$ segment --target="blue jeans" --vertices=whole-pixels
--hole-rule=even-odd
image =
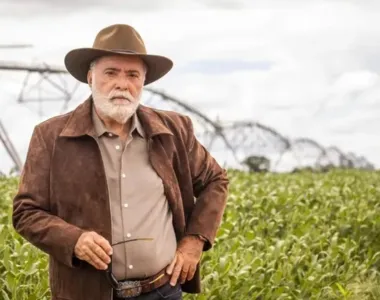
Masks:
[[[163,299],[170,300],[182,300],[182,292],[180,284],[178,282],[176,286],[172,287],[169,282],[155,290],[152,291],[148,293],[142,294],[141,295],[136,297],[130,298],[128,299],[135,300],[159,300]],[[118,298],[113,298],[116,299],[120,299]]]

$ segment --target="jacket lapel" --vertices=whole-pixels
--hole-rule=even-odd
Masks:
[[[95,132],[94,127],[92,121],[92,97],[90,97],[82,103],[72,112],[70,117],[63,130],[61,131],[60,136],[65,137],[77,137],[85,135],[95,136]]]
[[[178,182],[177,177],[172,166],[172,163],[169,159],[166,152],[164,146],[158,138],[148,142],[149,156],[151,165],[163,182],[165,194],[169,205],[173,215],[173,225],[176,231],[177,237],[181,237],[183,233],[182,229],[183,229],[180,223],[181,218],[179,217],[183,214],[181,206],[178,205],[178,202],[181,201],[181,195]]]
[[[174,136],[173,132],[167,127],[165,125],[154,111],[144,106],[139,106],[138,115],[145,130],[146,130],[148,138],[148,147],[149,157],[151,165],[163,182],[165,194],[167,198],[169,205],[173,215],[173,224],[178,239],[183,235],[184,225],[181,225],[181,214],[183,214],[181,208],[178,204],[181,199],[181,195],[177,178],[173,166],[173,164],[168,155],[168,152],[171,146],[170,136]],[[167,143],[165,148],[165,142]]]

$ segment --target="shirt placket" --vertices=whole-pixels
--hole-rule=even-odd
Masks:
[[[131,142],[133,138],[129,137],[125,143],[124,147],[121,147],[120,167],[119,178],[120,196],[122,208],[122,219],[123,229],[122,227],[123,237],[124,241],[128,241],[129,239],[133,238],[133,234],[130,230],[131,226],[128,222],[129,218],[129,213],[132,204],[126,197],[128,186],[126,181],[127,177],[127,164],[128,160],[127,158],[128,150],[128,146]],[[129,278],[131,274],[134,267],[133,258],[129,249],[129,244],[124,242],[125,264],[125,278]],[[120,146],[122,145],[121,139],[118,139]]]
[[[113,218],[117,219],[117,224],[122,223],[123,219],[121,210],[115,209],[122,199],[120,199],[120,165],[122,154],[122,149],[121,144],[118,137],[111,133],[107,132],[105,138],[107,142],[109,164],[112,165],[110,172],[114,170],[113,172],[116,172],[115,176],[116,180],[115,184],[113,185],[115,190],[112,193],[111,205],[113,208]],[[122,245],[115,245],[115,251],[114,255],[117,256],[117,260],[113,262],[117,264],[113,266],[118,268],[118,272],[123,278],[125,275],[125,268],[121,269],[120,266],[125,265],[125,250]],[[113,223],[113,243],[117,243],[123,241],[124,235],[123,230],[123,226],[117,226]],[[123,274],[119,273],[123,272]]]

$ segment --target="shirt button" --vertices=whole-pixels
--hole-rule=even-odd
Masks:
[[[126,174],[123,173],[122,176],[124,179],[126,176]]]
[[[128,206],[127,202],[126,204],[125,202],[124,207],[127,208]]]
[[[129,265],[129,269],[133,269],[133,265]]]
[[[117,144],[115,148],[117,149],[115,150],[117,150],[121,149],[120,148],[119,144],[118,146]]]
[[[131,235],[130,233],[127,233],[127,236],[128,238],[132,236]]]

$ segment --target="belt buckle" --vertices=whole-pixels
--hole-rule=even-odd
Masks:
[[[123,282],[119,282],[119,286],[117,290],[116,291],[117,297],[122,298],[126,298],[124,299],[135,297],[140,295],[142,291],[142,287],[141,286],[140,281],[121,281]]]

